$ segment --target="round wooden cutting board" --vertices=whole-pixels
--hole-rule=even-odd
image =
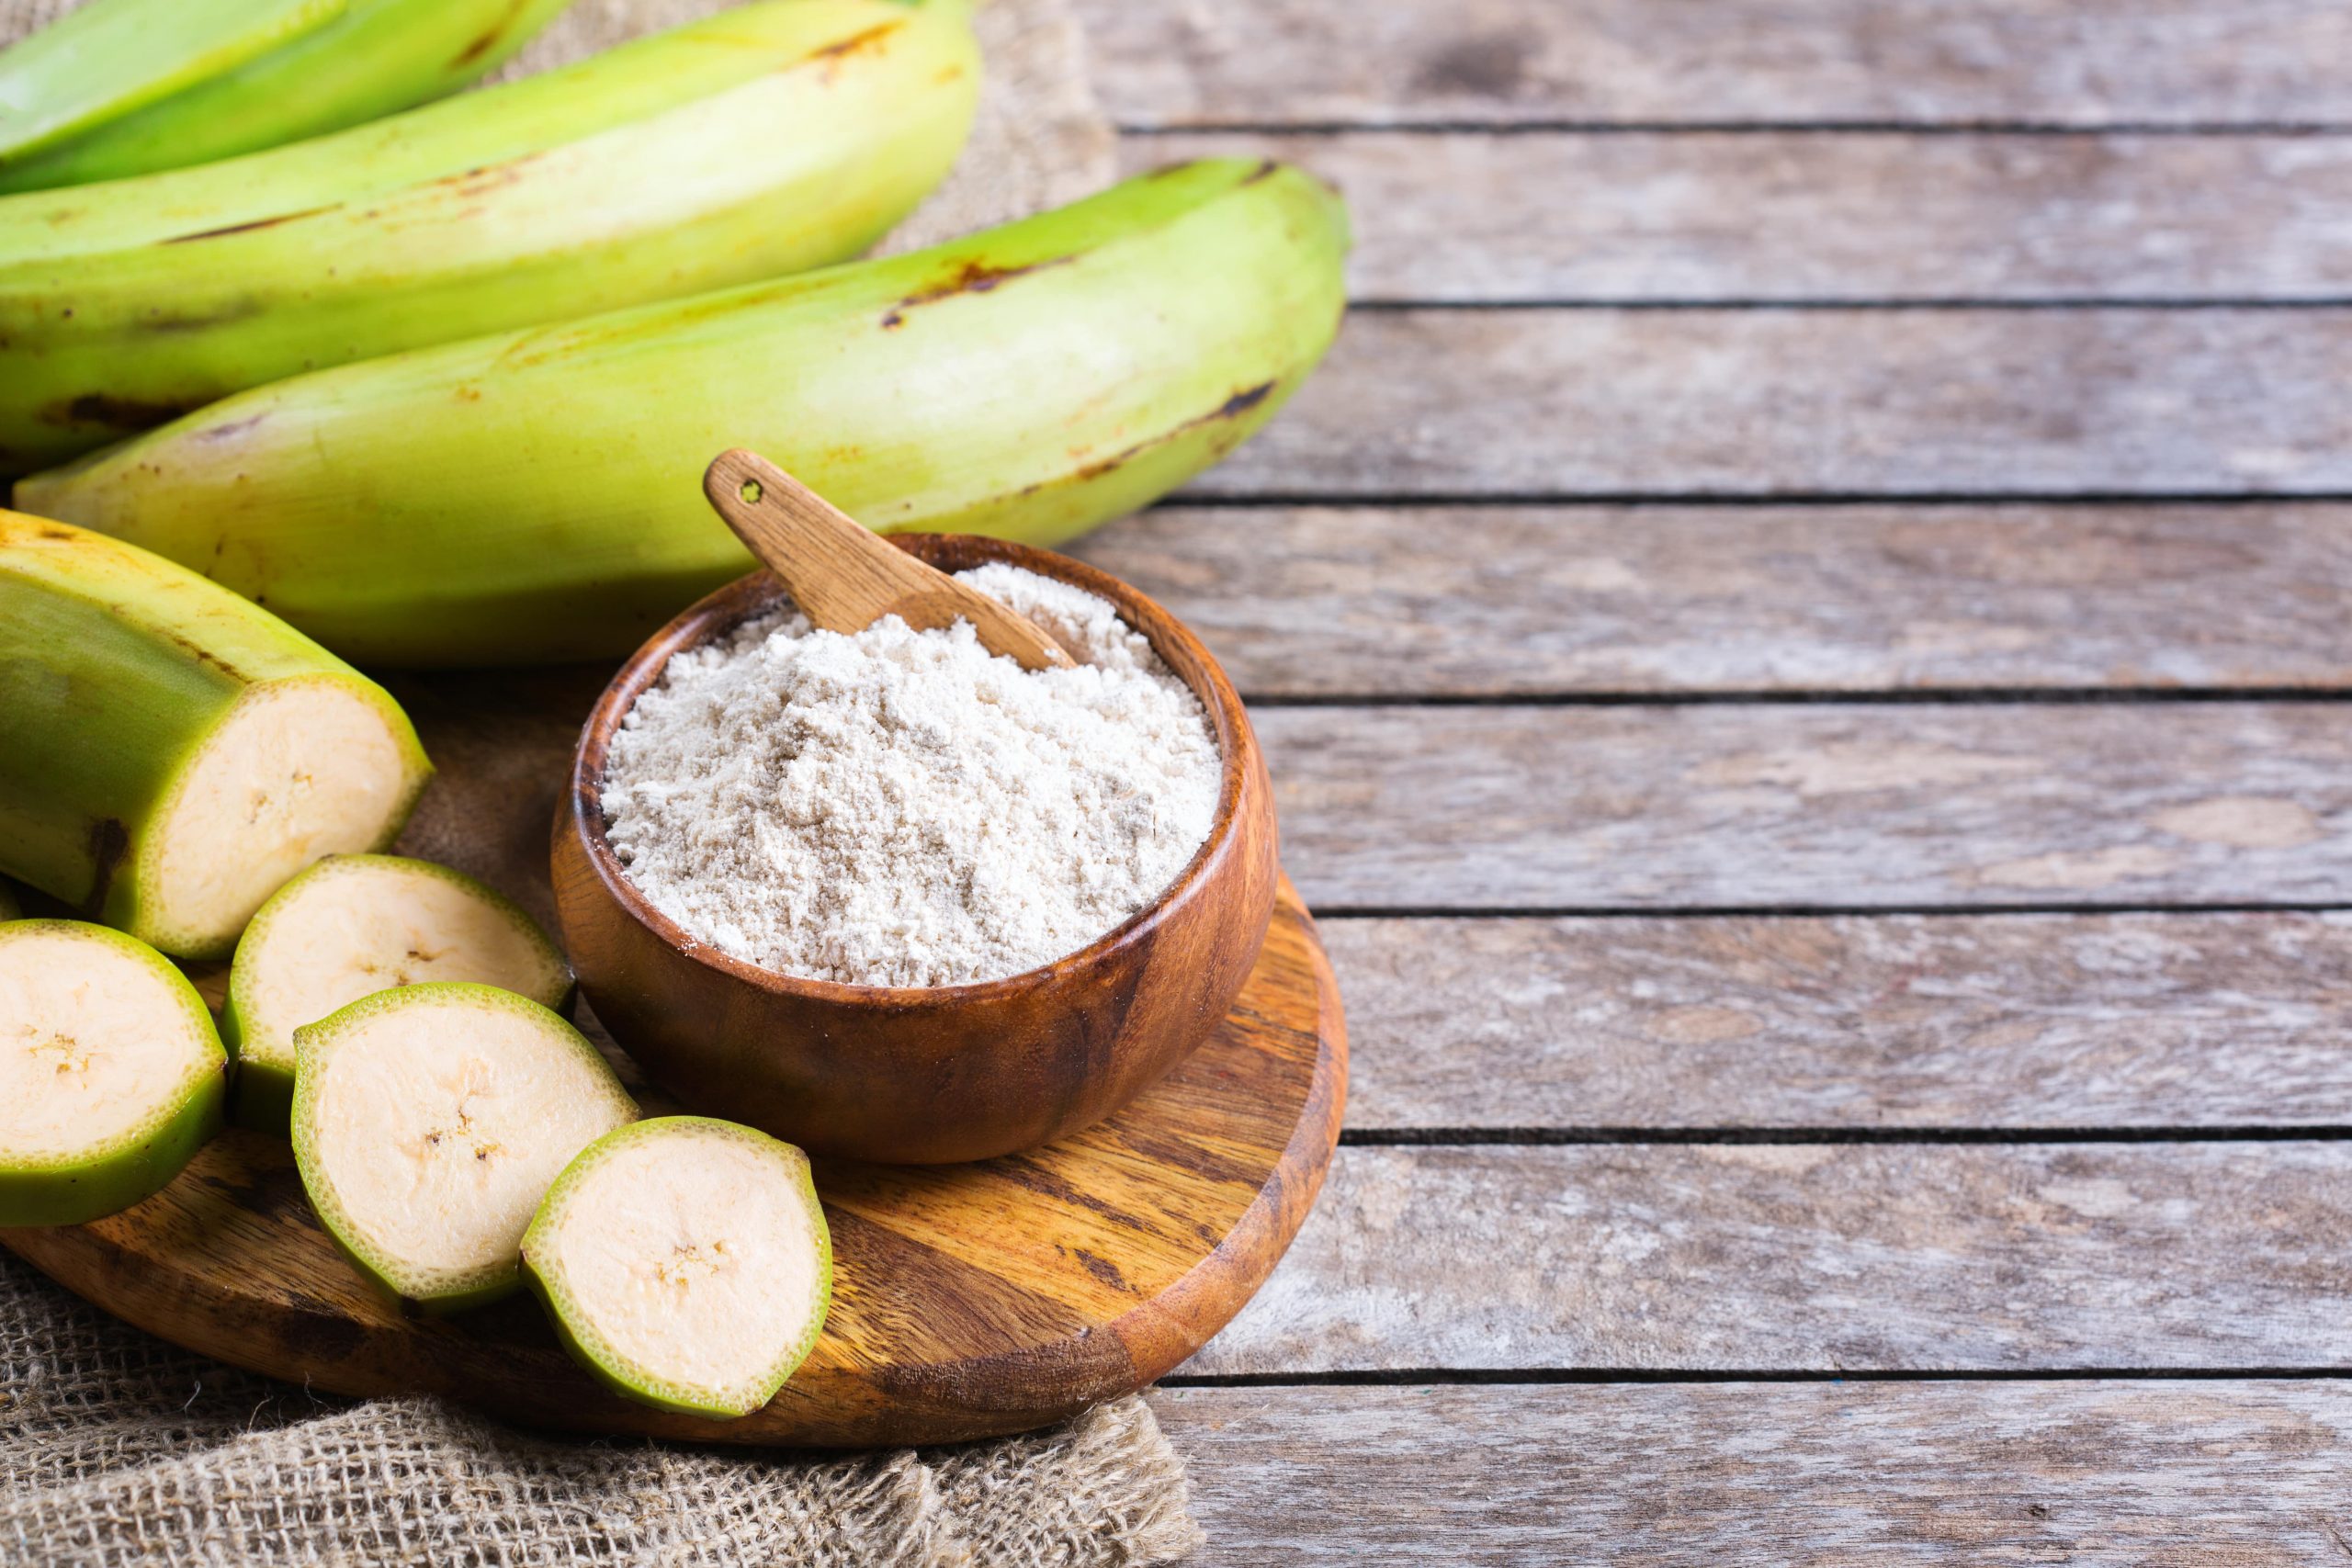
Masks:
[[[725,1423],[658,1411],[607,1394],[570,1359],[526,1294],[447,1320],[409,1318],[355,1273],[313,1219],[285,1142],[237,1130],[215,1139],[171,1187],[131,1210],[85,1226],[0,1231],[0,1242],[92,1303],[185,1348],[320,1390],[357,1395],[435,1392],[532,1426],[740,1443],[847,1447],[944,1441],[1029,1429],[1145,1384],[1189,1356],[1232,1316],[1272,1270],[1317,1193],[1339,1129],[1348,1056],[1337,991],[1310,918],[1285,881],[1264,952],[1224,1027],[1189,1060],[1116,1117],[1046,1149],[962,1167],[888,1168],[820,1161],[816,1169],[837,1259],[832,1310],[817,1349],[773,1403],[747,1418]]]

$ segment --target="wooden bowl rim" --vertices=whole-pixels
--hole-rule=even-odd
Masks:
[[[1221,666],[1194,634],[1156,601],[1107,572],[1041,547],[976,535],[910,532],[887,536],[892,543],[950,572],[997,559],[1077,586],[1111,602],[1193,694],[1209,716],[1220,750],[1220,795],[1208,836],[1173,882],[1143,908],[1086,946],[1044,965],[996,979],[936,987],[868,986],[787,976],[734,957],[690,935],[649,902],[626,874],[606,836],[600,790],[612,736],[639,696],[657,682],[671,657],[722,636],[786,597],[781,581],[763,568],[713,591],[675,616],[630,655],[600,694],[575,749],[565,818],[607,897],[679,956],[764,992],[849,1008],[890,1011],[1005,1001],[1043,991],[1075,973],[1096,966],[1130,944],[1147,940],[1179,908],[1200,896],[1213,868],[1231,852],[1256,744],[1245,709]],[[1183,672],[1187,661],[1202,673],[1209,691]]]

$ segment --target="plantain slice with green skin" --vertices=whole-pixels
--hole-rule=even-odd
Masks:
[[[287,880],[324,854],[380,849],[398,832],[431,772],[411,724],[386,691],[261,608],[187,570],[118,540],[46,520],[0,512],[0,870],[179,958],[225,957],[252,913]]]
[[[287,1132],[296,1073],[295,1032],[378,991],[431,982],[475,982],[496,986],[560,1012],[571,1004],[574,984],[569,965],[545,932],[520,907],[473,877],[432,863],[392,855],[331,855],[288,882],[264,905],[239,940],[221,1019],[222,1036],[237,1064],[231,1109],[239,1124],[282,1135]]]
[[[169,1183],[222,1122],[228,1063],[209,1012],[187,979],[154,949],[118,931],[77,921],[34,919],[0,923],[0,1226],[76,1224],[130,1207]]]
[[[698,1116],[649,1119],[608,1134],[579,1155],[549,1189],[523,1241],[524,1269],[571,1352],[601,1382],[626,1397],[670,1410],[717,1418],[740,1417],[766,1404],[814,1347],[831,1300],[831,1238],[803,1152],[749,1127]]]
[[[519,1243],[547,1190],[575,1155],[600,1136],[636,1119],[637,1108],[594,1047],[560,1016],[527,998],[484,985],[444,982],[377,992],[296,1032],[297,1072],[289,1130],[297,1164],[311,1204],[334,1241],[363,1272],[401,1301],[435,1313],[460,1309],[506,1295],[520,1284]]]
[[[343,367],[242,393],[181,421],[17,484],[17,502],[136,541],[257,599],[345,656],[378,666],[523,663],[622,655],[694,599],[754,565],[702,500],[702,470],[728,446],[753,447],[876,530],[967,531],[1048,545],[1145,504],[1236,448],[1302,383],[1334,338],[1344,304],[1345,213],[1336,195],[1306,174],[1273,164],[1213,159],[1136,178],[1078,204],[923,252]]]
[[[36,135],[0,157],[0,192],[83,186],[220,160],[375,119],[455,91],[498,67],[571,0],[346,0],[326,7],[266,3],[225,6],[217,0],[93,0],[91,5],[16,45],[34,56],[28,75],[51,76],[61,46],[40,41],[48,32],[66,31],[65,51],[74,52],[75,36],[102,31],[113,39],[78,91],[85,101],[104,105],[70,135]],[[224,23],[209,51],[178,54],[208,20]],[[142,104],[138,98],[159,82],[170,89]]]
[[[353,360],[708,290],[845,260],[867,248],[947,175],[970,128],[981,68],[965,0],[765,0],[628,44],[575,65],[326,137],[220,164],[93,187],[0,198],[0,340],[9,346],[10,375],[0,378],[0,474],[57,462],[253,386]]]

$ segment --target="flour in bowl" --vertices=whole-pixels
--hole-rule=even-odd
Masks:
[[[933,987],[1006,977],[1078,951],[1139,911],[1172,883],[1207,838],[1218,803],[1221,761],[1213,728],[1197,698],[1104,599],[1022,569],[993,562],[959,575],[1057,635],[1084,660],[1076,668],[1029,671],[981,647],[968,624],[918,633],[893,615],[850,637],[814,629],[796,610],[770,614],[671,662],[629,711],[610,746],[602,800],[611,841],[630,880],[663,915],[722,953],[786,975],[854,984]]]

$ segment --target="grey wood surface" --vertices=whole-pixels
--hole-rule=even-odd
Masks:
[[[1363,1370],[1672,1370],[1693,1373],[2313,1368],[2352,1365],[2352,1145],[2333,1140],[2060,1145],[1634,1145],[1342,1146],[1317,1206],[1276,1275],[1184,1372],[1289,1375]]]
[[[2352,308],[2169,310],[2115,307],[2080,310],[1917,309],[1377,310],[1353,314],[1321,369],[1267,430],[1188,489],[1193,495],[1341,497],[1656,495],[2333,493],[2352,491]]]
[[[2045,905],[2352,901],[2352,728],[2342,706],[2321,702],[2093,704],[1326,706],[1261,708],[1253,718],[1275,780],[1284,864],[1314,907],[1398,910]]]
[[[1348,1123],[1362,1132],[1536,1135],[1561,1129],[1812,1129],[1830,1132],[2352,1125],[2352,1077],[2344,1057],[2352,1032],[2352,915],[2174,914],[1797,918],[1326,919],[1322,931],[1350,1011],[1352,1068]]]
[[[1878,0],[1714,0],[1697,6],[1654,0],[1389,0],[1351,6],[1326,0],[1189,0],[1153,6],[1119,0],[1078,0],[1095,56],[1098,90],[1125,125],[1616,122],[1708,125],[1756,122],[1948,124],[1995,121],[2068,125],[2305,122],[2351,120],[2352,15],[2324,0],[1913,0],[1897,7]]]
[[[1151,1403],[1180,1450],[1216,1456],[1215,1483],[1197,1489],[1193,1505],[1211,1539],[1200,1568],[1281,1563],[1484,1565],[1608,1562],[1714,1568],[1725,1563],[1859,1568],[1953,1563],[2065,1562],[2115,1568],[2317,1568],[2342,1563],[2352,1531],[2343,1479],[2352,1465],[2352,1393],[2330,1381],[2264,1382],[2146,1382],[1162,1389]]]
[[[2352,682],[2352,626],[2344,590],[2352,580],[2352,506],[2324,502],[2062,506],[1965,502],[1941,505],[1161,507],[1115,524],[1073,546],[1073,553],[1147,588],[1204,635],[1248,697],[1418,697],[1588,693],[1859,692],[1917,688],[2341,687]]]
[[[1220,1562],[2331,1563],[2352,1554],[2347,1351],[2352,822],[2344,689],[2352,661],[2352,399],[2341,376],[2352,331],[2352,13],[2328,0],[1712,0],[1188,1],[1160,7],[1079,0],[1128,167],[1217,152],[1291,157],[1339,181],[1354,204],[1356,311],[1329,363],[1265,434],[1179,503],[1111,527],[1080,547],[1199,626],[1251,697],[1281,790],[1285,861],[1326,919],[1356,1043],[1349,1135],[1321,1207],[1266,1295],[1159,1396]],[[2101,1369],[2194,1378],[2080,1382]]]
[[[2343,295],[2352,270],[2352,139],[2313,136],[1813,133],[1536,132],[1441,136],[1359,130],[1327,134],[1197,133],[1128,140],[1123,151],[1131,168],[1210,154],[1276,157],[1297,163],[1337,184],[1349,198],[1357,239],[1351,276],[1357,299],[1374,301],[1627,300],[2289,299]]]

